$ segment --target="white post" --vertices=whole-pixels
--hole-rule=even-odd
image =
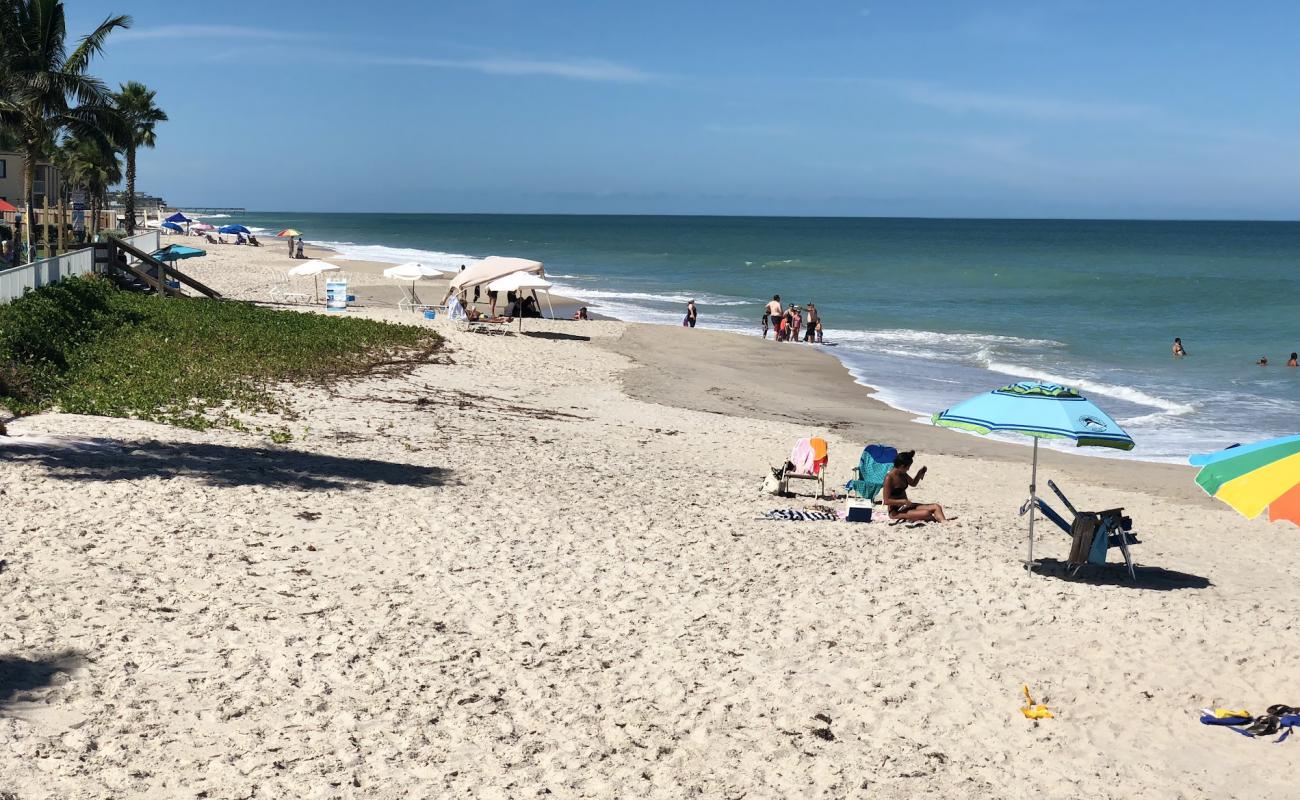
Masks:
[[[1034,529],[1036,510],[1036,479],[1039,437],[1034,436],[1033,445],[1033,455],[1030,490],[1029,527],[1028,558],[1026,568],[1032,572],[1034,564],[1033,557]]]

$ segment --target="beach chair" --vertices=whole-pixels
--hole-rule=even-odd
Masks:
[[[428,309],[436,309],[435,305],[423,303],[414,291],[414,287],[402,285],[402,290],[403,296],[398,303],[398,309],[418,313]]]
[[[883,486],[885,477],[893,467],[893,463],[897,455],[897,449],[880,444],[871,444],[864,449],[860,457],[859,465],[853,469],[854,478],[844,485],[848,494],[857,496],[874,503]]]
[[[1121,551],[1130,579],[1137,580],[1129,547],[1141,542],[1132,531],[1132,519],[1122,514],[1123,508],[1114,508],[1096,512],[1078,511],[1053,481],[1049,480],[1048,485],[1072,516],[1072,520],[1068,522],[1040,497],[1033,501],[1040,512],[1073,540],[1067,562],[1067,575],[1077,575],[1084,565],[1106,566],[1108,549],[1117,547]],[[1030,510],[1030,500],[1019,509],[1022,516]]]
[[[305,303],[312,297],[304,292],[295,291],[293,283],[294,277],[285,272],[278,275],[270,290],[270,297],[273,302],[294,303]]]
[[[789,459],[779,473],[778,478],[780,494],[789,494],[789,480],[809,480],[816,481],[818,485],[818,498],[825,498],[825,478],[828,459],[828,450],[826,441],[819,437],[799,439],[793,448]]]

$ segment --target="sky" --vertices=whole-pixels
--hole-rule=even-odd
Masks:
[[[154,88],[170,120],[159,127],[157,148],[140,155],[139,188],[178,204],[304,211],[744,214],[869,216],[1286,219],[1300,217],[1300,47],[1300,2],[999,2],[915,0],[888,2],[593,2],[518,0],[345,2],[210,0],[193,5],[172,0],[67,0],[70,35],[80,37],[111,12],[131,14],[133,28],[115,33],[91,70],[111,84],[137,79]]]

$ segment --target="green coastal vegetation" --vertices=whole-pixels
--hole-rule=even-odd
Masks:
[[[282,384],[330,384],[340,379],[401,372],[438,359],[443,339],[429,329],[367,320],[269,309],[242,302],[159,297],[120,290],[101,277],[73,278],[42,288],[0,308],[0,405],[19,415],[54,409],[69,413],[136,418],[198,429],[220,426],[242,428],[241,414],[272,414],[286,423],[295,418],[279,391]],[[273,438],[286,436],[283,424],[272,429]]]

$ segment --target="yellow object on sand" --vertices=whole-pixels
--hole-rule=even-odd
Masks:
[[[1054,716],[1046,706],[1042,704],[1035,704],[1031,696],[1027,683],[1021,687],[1026,700],[1027,705],[1021,708],[1021,712],[1026,718],[1035,720],[1049,718],[1054,718]]]
[[[1236,710],[1220,708],[1213,709],[1213,716],[1219,719],[1230,718],[1253,718],[1253,716],[1248,710]]]

